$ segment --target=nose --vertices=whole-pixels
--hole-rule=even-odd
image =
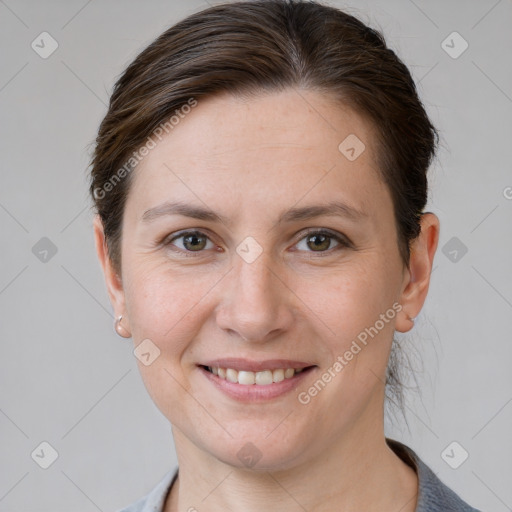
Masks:
[[[220,303],[216,309],[216,317],[217,325],[232,336],[236,336],[244,341],[259,343],[266,342],[283,335],[294,323],[294,294],[287,284],[286,280],[269,255],[264,252],[254,261],[249,263],[237,255],[233,258],[233,267],[228,276],[228,282],[222,291]]]

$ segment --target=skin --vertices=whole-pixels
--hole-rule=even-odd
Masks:
[[[136,170],[125,208],[122,237],[122,278],[114,272],[105,247],[100,218],[94,220],[96,247],[115,315],[123,315],[122,328],[136,346],[147,337],[160,349],[160,355],[148,367],[136,360],[149,395],[172,424],[180,475],[165,504],[165,511],[206,510],[211,512],[231,510],[258,511],[273,509],[278,502],[281,511],[376,510],[414,512],[418,481],[415,473],[385,444],[383,416],[385,374],[394,331],[409,332],[425,301],[439,235],[439,219],[430,212],[421,216],[421,234],[413,244],[409,270],[400,258],[391,196],[376,171],[372,126],[355,112],[314,91],[288,90],[245,99],[224,95],[203,99],[145,158]],[[297,389],[265,403],[240,403],[217,390],[195,365],[200,361],[227,356],[259,360],[278,358],[301,360],[317,366]],[[308,390],[363,331],[397,302],[403,308],[306,406],[297,400],[298,392]],[[277,225],[278,214],[290,208],[327,203],[331,200],[342,200],[367,214],[361,221],[339,216],[324,216]],[[230,224],[169,215],[145,223],[140,220],[145,211],[164,202],[175,199],[209,208],[227,218]],[[185,229],[198,229],[206,235],[198,253],[181,237],[166,246],[159,241]],[[347,248],[332,239],[317,250],[306,230],[328,229],[351,241]],[[350,134],[355,134],[367,147],[355,161],[349,161],[337,147]],[[248,235],[256,239],[263,252],[249,264],[235,250]],[[258,464],[248,469],[236,455],[248,441],[262,453]]]

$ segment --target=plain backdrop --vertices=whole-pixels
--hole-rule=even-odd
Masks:
[[[0,224],[2,244],[0,254],[0,512],[113,511],[146,494],[176,463],[170,425],[151,400],[139,376],[131,340],[121,340],[112,329],[112,313],[94,246],[87,175],[91,147],[116,78],[140,50],[174,22],[207,6],[203,1],[0,0],[0,112]],[[387,435],[410,445],[447,485],[478,509],[500,512],[512,509],[512,371],[512,142],[512,4],[510,0],[362,1],[330,1],[383,32],[389,44],[411,69],[426,107],[443,140],[430,174],[431,192],[428,209],[440,216],[441,232],[429,296],[412,332],[400,338],[413,359],[420,393],[413,389],[407,394],[406,421],[400,417],[387,425]],[[58,458],[44,470],[41,453],[50,458],[54,449]],[[40,56],[58,45],[51,55]]]

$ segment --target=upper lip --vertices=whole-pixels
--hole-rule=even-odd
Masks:
[[[199,364],[200,366],[217,367],[226,369],[228,368],[240,371],[252,371],[254,372],[266,370],[285,369],[290,368],[301,369],[315,365],[301,361],[282,359],[273,359],[261,361],[257,361],[240,358],[223,358],[208,361]]]

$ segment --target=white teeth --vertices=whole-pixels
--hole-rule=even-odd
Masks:
[[[226,380],[230,381],[228,382],[237,383],[238,381],[238,373],[236,370],[232,369],[226,369]]]
[[[296,370],[292,368],[269,370],[265,370],[256,372],[248,371],[239,371],[230,368],[208,367],[211,372],[215,375],[230,382],[246,385],[268,385],[292,378],[295,374],[303,371],[303,368]]]
[[[284,377],[286,378],[290,378],[294,376],[295,370],[292,368],[287,368],[284,372]]]
[[[255,376],[254,372],[246,371],[239,371],[238,374],[238,383],[246,385],[251,385],[255,383]]]
[[[285,379],[284,374],[285,373],[283,369],[277,369],[273,371],[273,382],[279,382]]]
[[[264,370],[266,371],[262,371],[256,372],[255,376],[255,380],[256,384],[261,385],[268,385],[272,383],[273,381],[273,376],[272,371],[268,370]]]

